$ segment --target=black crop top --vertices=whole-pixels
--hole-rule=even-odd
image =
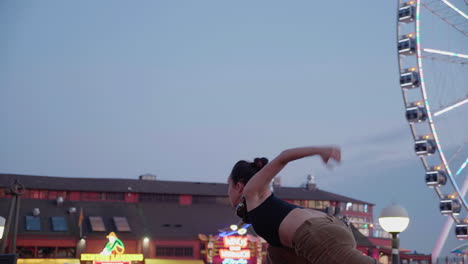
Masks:
[[[284,218],[288,215],[289,212],[296,208],[300,208],[300,207],[286,202],[282,200],[271,194],[264,202],[257,207],[247,213],[247,216],[254,229],[256,233],[267,241],[270,245],[275,246],[283,246],[280,241],[279,234],[279,227]]]

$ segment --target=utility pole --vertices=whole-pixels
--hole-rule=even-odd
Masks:
[[[25,193],[25,188],[23,184],[22,184],[16,179],[9,189],[6,193],[11,195],[11,199],[8,217],[5,224],[4,233],[3,238],[0,245],[0,254],[4,254],[6,248],[7,242],[9,239],[9,233],[13,223],[13,228],[11,236],[9,249],[9,253],[16,254],[16,243],[17,233],[19,218],[20,200],[20,196]]]

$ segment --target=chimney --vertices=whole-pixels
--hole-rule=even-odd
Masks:
[[[317,189],[315,181],[315,176],[313,176],[309,174],[307,177],[307,182],[306,187],[308,191],[309,189],[309,191]]]
[[[139,180],[146,180],[155,181],[157,180],[157,176],[153,174],[146,173],[146,174],[141,175],[139,176]]]

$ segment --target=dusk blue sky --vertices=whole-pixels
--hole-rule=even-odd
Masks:
[[[413,140],[405,119],[396,54],[396,1],[183,1],[18,1],[2,0],[0,4],[0,172],[49,176],[136,179],[143,173],[156,174],[159,180],[224,182],[236,160],[263,156],[272,158],[286,148],[308,145],[337,145],[342,147],[343,165],[331,171],[322,165],[319,158],[309,158],[292,163],[280,174],[283,186],[301,186],[309,173],[315,175],[319,188],[376,204],[374,215],[376,221],[381,209],[395,201],[407,209],[411,218],[410,226],[401,236],[401,247],[430,254],[445,220],[438,210],[438,197],[424,184],[424,170],[413,149]],[[444,253],[460,244],[451,232]]]

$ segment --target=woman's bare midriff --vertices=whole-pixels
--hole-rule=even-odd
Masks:
[[[291,248],[292,246],[292,240],[295,233],[298,228],[308,219],[315,217],[323,217],[327,215],[322,212],[314,210],[308,209],[299,208],[295,208],[284,218],[280,225],[279,230],[279,235],[282,245]]]

